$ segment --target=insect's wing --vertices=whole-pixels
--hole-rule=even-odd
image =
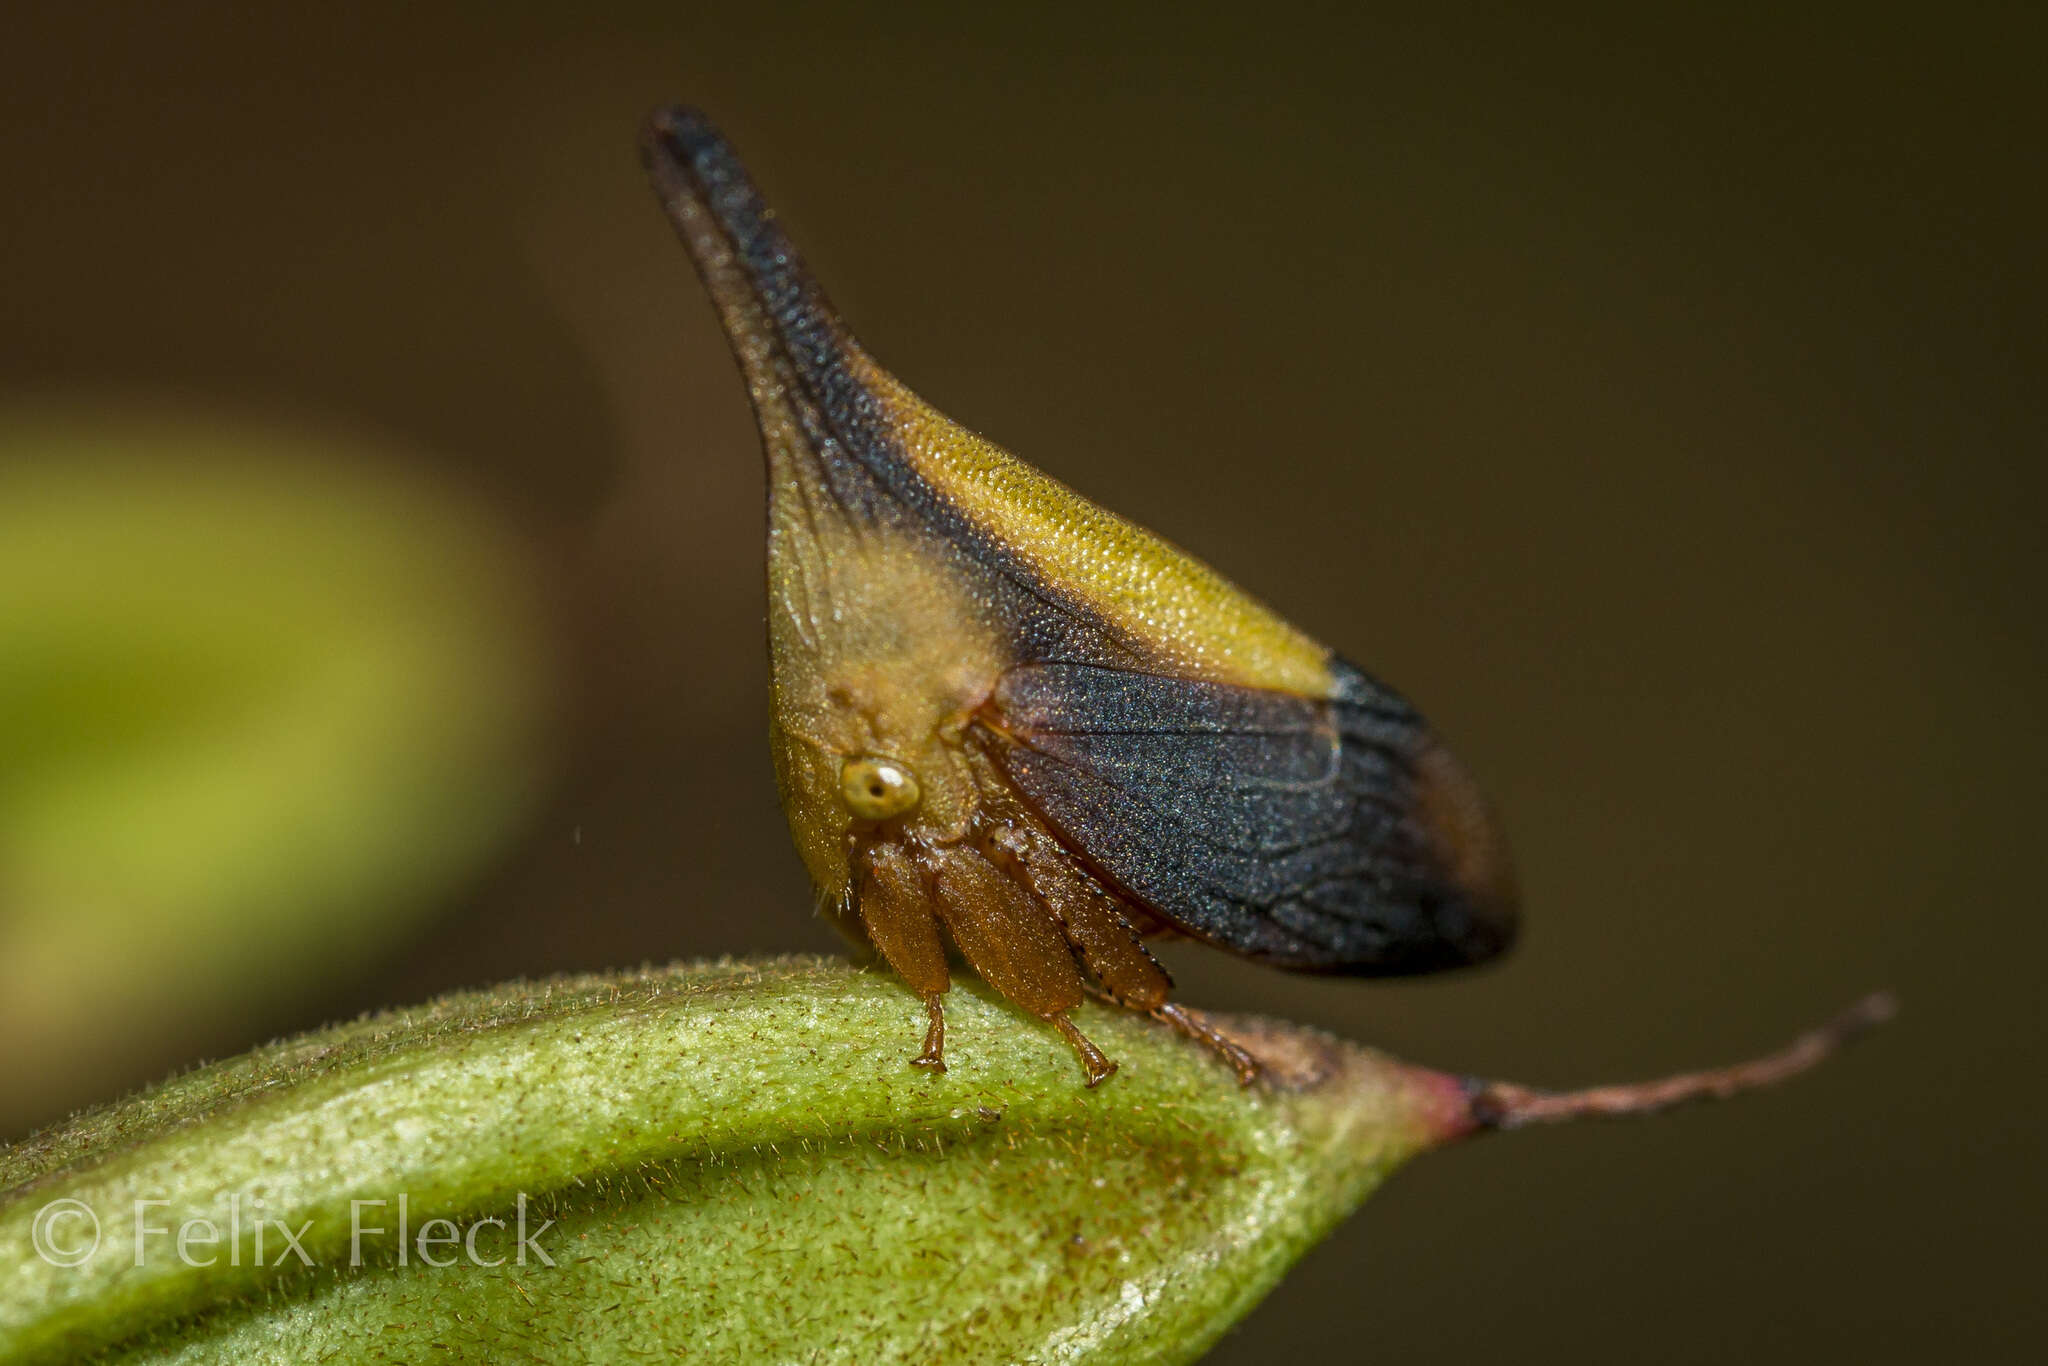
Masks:
[[[1075,855],[1133,900],[1189,933],[1251,958],[1298,970],[1379,975],[1430,971],[1491,958],[1513,942],[1516,899],[1503,841],[1475,788],[1404,700],[1341,660],[1334,700],[1076,664],[1025,665],[1007,672],[993,699],[993,750],[1007,777]]]

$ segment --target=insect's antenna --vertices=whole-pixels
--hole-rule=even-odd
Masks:
[[[836,890],[813,887],[814,915],[849,923],[855,914],[855,902],[851,884]]]

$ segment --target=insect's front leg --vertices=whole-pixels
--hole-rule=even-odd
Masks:
[[[866,853],[866,867],[859,889],[858,908],[863,928],[891,968],[924,999],[929,1019],[922,1052],[912,1060],[914,1065],[943,1074],[944,1018],[942,997],[950,988],[950,973],[926,873],[912,852],[898,841],[871,844]]]
[[[927,1028],[922,1050],[912,1061],[913,1065],[939,1073],[947,1071],[943,1056],[945,1026],[943,1006],[940,994],[934,993],[925,996],[928,1018]]]

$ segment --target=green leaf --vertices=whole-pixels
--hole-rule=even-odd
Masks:
[[[948,1073],[934,1078],[907,1065],[923,1033],[923,1007],[892,978],[808,959],[722,964],[507,987],[334,1028],[200,1070],[0,1153],[0,1362],[62,1361],[98,1349],[121,1361],[254,1362],[437,1360],[984,1361],[1180,1362],[1195,1358],[1406,1157],[1473,1127],[1462,1082],[1291,1027],[1240,1021],[1230,1025],[1269,1064],[1271,1082],[1243,1089],[1210,1054],[1140,1017],[1090,1008],[1081,1023],[1123,1069],[1092,1092],[1060,1039],[967,982],[949,997]],[[516,1227],[481,1226],[473,1260],[460,1242],[426,1245],[448,1267],[423,1266],[417,1236],[436,1217],[467,1230],[486,1215]],[[177,1244],[175,1230],[195,1219],[242,1233],[234,1245]],[[401,1197],[412,1241],[366,1235],[352,1268],[352,1223],[395,1231]],[[264,1258],[284,1265],[255,1267],[254,1219],[265,1220]],[[298,1232],[310,1269],[277,1236],[279,1224]]]
[[[242,1019],[373,956],[493,851],[539,790],[542,652],[518,550],[463,500],[399,474],[377,448],[291,430],[181,415],[0,410],[0,1134],[80,1097],[67,1091],[81,1073],[127,1072],[208,1047],[217,1020]]]

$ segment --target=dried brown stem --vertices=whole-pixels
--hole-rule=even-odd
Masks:
[[[1506,1082],[1477,1083],[1469,1104],[1473,1120],[1483,1128],[1506,1129],[1582,1118],[1648,1114],[1695,1100],[1720,1099],[1787,1080],[1817,1065],[1849,1041],[1896,1014],[1897,999],[1889,992],[1874,992],[1824,1025],[1805,1034],[1777,1053],[1736,1064],[1639,1083],[1607,1085],[1566,1092],[1550,1092]]]

